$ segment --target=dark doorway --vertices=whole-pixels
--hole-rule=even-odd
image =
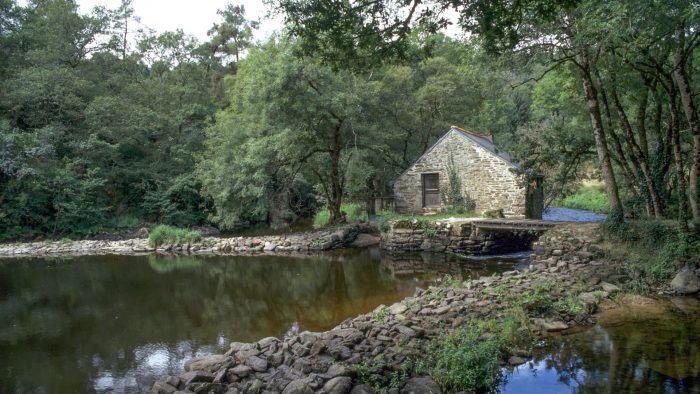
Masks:
[[[439,174],[436,173],[432,174],[422,174],[422,183],[423,203],[423,207],[429,208],[436,207],[440,207],[439,182]]]

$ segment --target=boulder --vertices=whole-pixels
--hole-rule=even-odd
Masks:
[[[606,282],[601,282],[601,284],[600,284],[603,290],[608,293],[612,294],[620,291],[620,288],[617,286],[613,284]]]
[[[380,237],[370,234],[359,234],[355,239],[350,245],[351,247],[358,248],[363,248],[380,244]]]
[[[441,394],[441,391],[437,383],[430,378],[426,377],[416,377],[408,380],[400,391],[401,394]]]
[[[340,376],[331,379],[323,386],[323,390],[328,394],[345,394],[349,393],[352,387],[352,379],[349,377]]]
[[[673,279],[671,283],[671,287],[674,292],[681,294],[692,294],[696,293],[700,291],[700,278],[694,271],[691,267],[685,266],[679,271]]]
[[[298,379],[291,382],[286,386],[282,393],[283,394],[312,394],[315,392],[310,388],[309,383],[309,378],[304,378],[302,379]]]
[[[267,370],[268,366],[268,362],[265,360],[257,356],[250,356],[250,357],[246,359],[245,364],[252,368],[254,371],[259,372],[264,372]]]
[[[359,384],[361,385],[354,386],[350,392],[350,394],[374,394],[374,393],[370,386],[369,386],[365,384]]]
[[[191,359],[185,363],[184,367],[185,371],[192,371],[199,370],[213,373],[219,370],[222,366],[227,365],[233,365],[233,359],[224,355],[211,355],[209,356],[199,357]]]
[[[184,381],[185,385],[188,385],[192,383],[203,382],[212,382],[215,376],[211,373],[199,370],[186,372],[180,375],[181,380]]]

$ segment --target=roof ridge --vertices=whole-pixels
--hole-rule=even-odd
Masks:
[[[487,140],[493,144],[493,139],[492,135],[480,134],[471,130],[468,130],[464,128],[454,125],[450,127],[459,131],[479,138],[483,138]]]

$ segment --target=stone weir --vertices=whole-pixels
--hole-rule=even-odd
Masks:
[[[315,252],[353,246],[366,246],[377,243],[377,227],[364,223],[354,223],[333,228],[285,235],[250,237],[205,237],[200,242],[189,244],[166,243],[155,248],[149,247],[147,238],[139,238],[113,241],[105,240],[49,241],[0,245],[0,257],[61,256],[116,254],[121,255],[140,255],[153,253],[206,255],[207,254],[249,254],[272,253],[286,254]]]
[[[388,227],[381,235],[381,247],[392,253],[417,252],[423,251],[443,253],[466,254],[473,255],[506,253],[529,250],[532,243],[543,232],[551,228],[555,224],[544,225],[537,221],[538,226],[528,226],[531,222],[526,220],[510,221],[491,221],[486,219],[438,220],[412,219],[414,220],[397,220],[388,223]]]
[[[189,360],[180,375],[162,377],[152,387],[151,392],[156,394],[183,392],[232,394],[237,393],[346,393],[357,394],[384,391],[391,393],[441,393],[440,389],[430,377],[413,375],[411,365],[427,353],[431,340],[451,330],[462,327],[475,319],[495,319],[502,322],[505,312],[513,306],[509,300],[529,299],[523,296],[537,290],[538,298],[544,297],[553,304],[567,297],[578,297],[586,307],[584,312],[576,315],[554,309],[545,313],[536,308],[526,309],[529,329],[537,334],[560,331],[575,325],[592,323],[591,315],[600,301],[619,288],[608,282],[615,272],[615,263],[595,259],[595,246],[600,240],[597,227],[591,224],[559,226],[537,242],[532,265],[523,272],[509,271],[499,275],[463,282],[457,287],[431,287],[425,291],[417,289],[414,296],[389,306],[380,305],[374,312],[346,320],[330,331],[293,333],[282,339],[268,337],[253,343],[232,342],[226,354],[206,356]],[[520,350],[502,356],[502,361],[515,366],[530,359],[527,351]]]

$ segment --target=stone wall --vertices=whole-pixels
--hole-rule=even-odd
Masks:
[[[473,226],[469,220],[457,221],[404,220],[390,221],[388,230],[381,234],[381,248],[393,253],[416,252],[432,252],[477,255],[503,253],[528,250],[531,244],[537,237],[538,233],[527,231],[484,231]]]
[[[461,177],[462,194],[474,200],[476,204],[476,212],[480,214],[488,210],[502,209],[506,217],[526,217],[526,188],[518,175],[513,172],[513,165],[481,147],[456,130],[453,129],[430,150],[397,179],[394,184],[394,194],[397,213],[423,213],[422,192],[422,174],[431,173],[439,173],[440,191],[447,190],[448,184],[448,167],[451,154],[454,159],[454,163]]]

